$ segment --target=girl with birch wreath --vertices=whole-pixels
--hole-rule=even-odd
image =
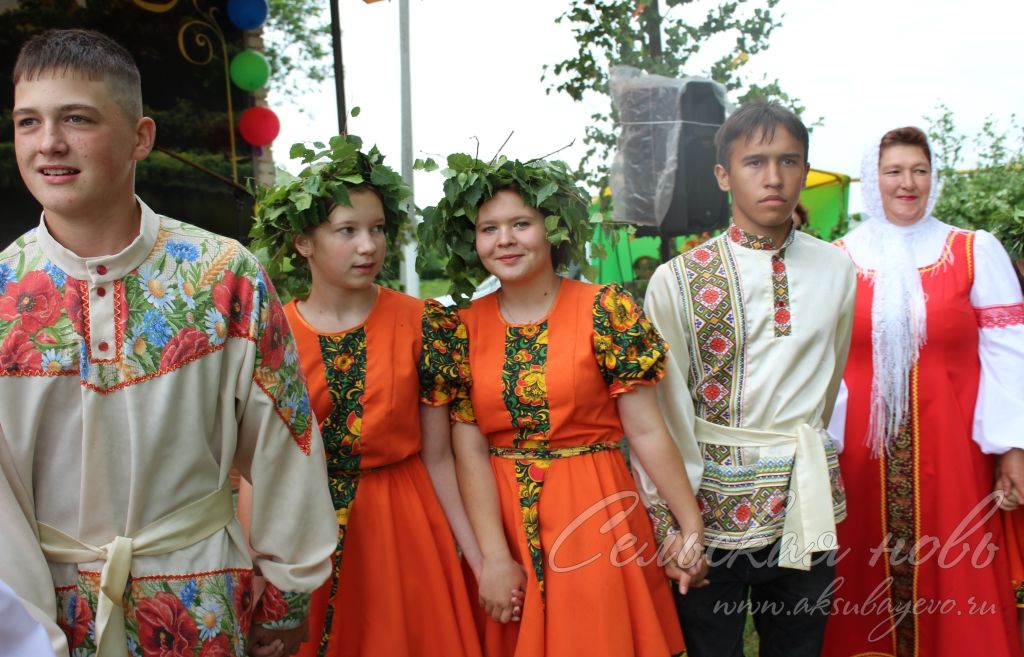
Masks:
[[[308,166],[296,177],[257,192],[257,215],[252,234],[254,248],[268,250],[273,275],[290,271],[293,281],[309,275],[309,293],[284,307],[298,346],[298,357],[308,383],[311,403],[324,441],[329,479],[340,528],[332,576],[313,596],[308,640],[299,653],[302,657],[408,655],[435,657],[479,657],[480,646],[453,535],[472,568],[479,569],[479,552],[458,493],[450,441],[448,410],[461,375],[463,328],[456,315],[435,302],[417,299],[375,284],[387,251],[397,249],[406,223],[410,192],[399,175],[385,164],[376,146],[365,153],[357,136],[339,136],[311,149],[297,143],[290,152]]]
[[[680,653],[684,648],[668,581],[659,564],[652,528],[618,446],[624,434],[633,453],[665,489],[686,541],[666,540],[662,563],[683,589],[703,579],[702,522],[680,456],[660,418],[653,386],[662,376],[667,347],[630,296],[617,286],[588,284],[559,276],[560,268],[574,264],[589,270],[584,250],[593,233],[585,200],[562,162],[497,160],[489,164],[459,153],[448,158],[444,199],[424,212],[420,243],[443,244],[452,253],[446,269],[454,298],[465,304],[474,285],[491,273],[501,282],[500,290],[477,299],[459,312],[467,331],[469,372],[453,409],[453,438],[460,491],[482,554],[478,596],[489,617],[483,628],[484,653],[490,657],[520,656],[663,657]],[[522,591],[521,611],[509,594]]]

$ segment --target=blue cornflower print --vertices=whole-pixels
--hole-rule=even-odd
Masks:
[[[45,272],[49,275],[54,285],[59,288],[63,286],[66,280],[66,274],[61,269],[51,262],[48,261],[43,268]]]
[[[164,316],[158,310],[151,309],[146,311],[142,319],[142,331],[146,336],[150,343],[159,348],[163,348],[172,337],[172,329]]]
[[[166,252],[179,261],[192,262],[196,261],[199,256],[199,250],[196,245],[189,242],[173,240],[169,240],[166,245]]]
[[[184,606],[189,609],[193,606],[194,601],[198,593],[198,586],[195,579],[190,579],[182,588],[179,594],[179,598]]]
[[[0,294],[4,293],[8,284],[14,281],[15,277],[15,270],[7,263],[0,263]]]
[[[83,340],[80,344],[80,376],[81,380],[85,381],[89,380],[90,370],[89,356],[86,343]]]

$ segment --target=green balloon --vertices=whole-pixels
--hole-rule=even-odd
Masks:
[[[235,85],[246,91],[253,91],[266,86],[270,73],[270,67],[266,58],[259,52],[252,50],[244,50],[236,55],[232,60],[230,66],[230,76]]]

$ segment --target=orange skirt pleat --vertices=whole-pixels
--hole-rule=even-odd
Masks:
[[[513,557],[525,566],[528,578],[521,622],[502,624],[487,619],[482,630],[486,657],[665,657],[683,652],[683,642],[669,583],[662,568],[656,564],[656,548],[649,520],[619,452],[612,451],[552,461],[546,474],[539,509],[541,539],[545,556],[545,599],[541,601],[538,583],[529,561],[513,460],[491,458],[498,487],[503,520]]]
[[[480,645],[460,563],[451,533],[423,462],[415,456],[399,464],[363,476],[349,516],[348,532],[343,551],[338,590],[333,600],[329,600],[330,581],[314,593],[310,615],[310,640],[302,646],[299,657],[316,657],[329,603],[334,610],[327,653],[328,657],[480,657]]]

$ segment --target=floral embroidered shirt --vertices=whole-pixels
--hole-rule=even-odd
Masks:
[[[826,426],[840,385],[849,343],[855,288],[855,271],[830,244],[794,230],[780,246],[732,226],[726,232],[660,266],[648,285],[645,311],[671,346],[665,381],[657,388],[662,414],[682,454],[704,519],[706,543],[723,548],[757,548],[769,545],[781,537],[794,456],[792,448],[779,446],[739,447],[696,442],[695,417],[722,426],[791,434],[801,425]],[[651,480],[637,463],[637,478],[660,538],[676,524]],[[819,475],[830,478],[836,519],[845,518],[845,501],[833,441],[822,431],[828,469]]]
[[[1,576],[49,631],[59,655],[86,657],[95,653],[95,614],[102,561],[76,564],[46,563],[34,531],[40,521],[86,543],[101,546],[140,529],[226,485],[233,465],[254,485],[251,544],[268,588],[254,605],[252,560],[237,520],[186,548],[162,555],[134,557],[124,600],[129,655],[244,655],[246,633],[253,621],[272,627],[294,627],[304,615],[309,593],[327,577],[337,529],[326,481],[322,444],[312,416],[293,341],[279,300],[256,259],[236,242],[158,215],[139,200],[142,211],[140,235],[120,254],[84,259],[63,248],[48,232],[44,221],[0,254],[0,472]]]

